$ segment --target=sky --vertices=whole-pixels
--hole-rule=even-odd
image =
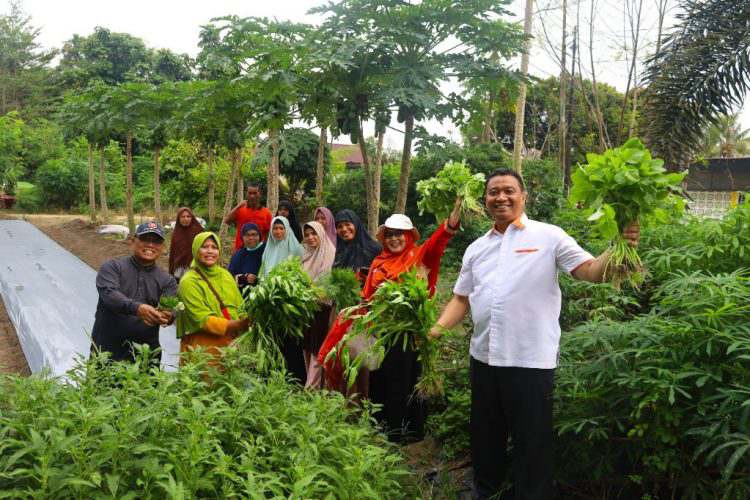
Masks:
[[[178,53],[198,54],[198,29],[212,18],[230,14],[242,16],[263,16],[300,22],[314,23],[320,19],[307,14],[307,10],[329,0],[131,0],[127,1],[97,0],[22,0],[23,10],[31,16],[33,25],[41,29],[39,41],[44,48],[58,48],[75,34],[88,35],[99,25],[114,31],[128,33],[143,39],[147,46],[154,48],[167,48]],[[630,30],[626,28],[623,7],[628,0],[595,0],[594,24],[589,22],[590,1],[580,0],[580,10],[577,0],[568,0],[568,31],[577,21],[580,26],[580,45],[584,50],[581,68],[585,76],[590,77],[590,69],[588,49],[590,27],[593,26],[594,54],[597,80],[610,84],[624,92],[627,83],[628,69],[623,48],[630,40]],[[562,29],[561,0],[536,0],[533,32],[534,38],[530,59],[529,74],[543,78],[552,75],[559,75],[559,66],[550,44],[559,52]],[[653,50],[657,32],[655,8],[656,0],[645,0],[643,19],[640,27],[642,56]],[[449,123],[428,122],[428,130],[460,140],[460,133]],[[522,22],[525,0],[513,0],[508,7],[511,20]],[[386,133],[386,146],[397,149],[402,140],[398,132]],[[742,111],[743,128],[750,128],[750,105]],[[674,9],[668,17],[667,24],[674,21]],[[7,11],[7,5],[0,4],[0,11]],[[518,60],[513,60],[510,65],[518,66]],[[447,91],[457,90],[448,86]]]

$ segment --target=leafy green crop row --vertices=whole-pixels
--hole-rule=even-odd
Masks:
[[[252,370],[256,360],[235,351],[229,351],[224,371],[214,371],[203,362],[184,366],[178,373],[146,372],[147,353],[142,353],[141,364],[103,363],[99,358],[79,367],[70,384],[42,377],[4,377],[0,382],[0,496],[8,498],[144,498],[353,498],[393,498],[414,497],[406,478],[407,471],[398,452],[375,430],[367,413],[354,413],[340,396],[295,390],[278,371],[261,380]]]

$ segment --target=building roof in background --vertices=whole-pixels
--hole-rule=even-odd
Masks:
[[[337,160],[349,165],[354,165],[361,166],[363,163],[363,157],[358,145],[332,144],[331,149],[336,159]]]

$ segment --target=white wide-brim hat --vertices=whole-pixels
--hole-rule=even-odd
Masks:
[[[397,229],[412,233],[415,242],[420,239],[420,233],[414,226],[409,217],[403,214],[393,214],[386,219],[385,223],[379,226],[375,237],[382,243],[384,242],[384,233],[386,228],[391,229]]]

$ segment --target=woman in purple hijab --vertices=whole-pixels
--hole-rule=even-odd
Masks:
[[[335,219],[331,210],[325,207],[320,207],[316,209],[314,216],[314,220],[320,223],[324,227],[326,234],[333,244],[336,245],[337,237],[336,232]]]

